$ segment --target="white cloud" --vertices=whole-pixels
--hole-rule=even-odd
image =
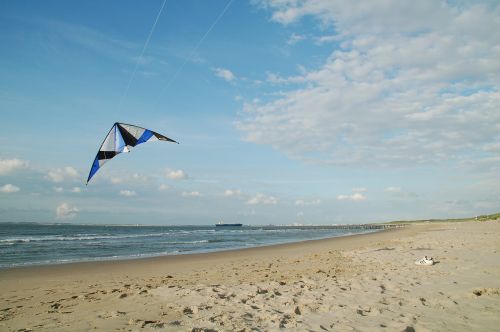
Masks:
[[[108,180],[113,184],[120,184],[136,182],[144,183],[150,180],[148,176],[137,173],[133,173],[132,175],[126,176],[114,176],[108,177]]]
[[[120,184],[124,182],[125,181],[121,178],[117,177],[112,177],[108,179],[110,180],[109,181],[113,184]]]
[[[388,187],[384,190],[387,192],[394,193],[398,193],[402,192],[401,188],[399,187]]]
[[[15,171],[23,169],[28,167],[28,162],[18,159],[0,159],[0,175],[5,175]]]
[[[146,182],[150,179],[149,178],[148,176],[136,173],[132,174],[132,179],[136,181],[142,182]]]
[[[477,158],[478,159],[464,160],[461,163],[466,169],[477,172],[486,173],[490,172],[493,176],[499,174],[500,170],[500,156],[497,156]]]
[[[269,72],[267,72],[266,82],[272,84],[296,84],[303,83],[307,82],[307,79],[302,76],[298,75],[300,76],[283,77],[275,73]],[[257,100],[253,103],[257,104],[259,101]]]
[[[352,188],[352,191],[355,192],[366,192],[367,190],[367,188],[363,187],[355,187],[357,188]]]
[[[344,200],[357,201],[361,201],[366,199],[366,198],[363,194],[359,193],[353,193],[355,194],[347,195],[339,195],[337,196],[337,200]]]
[[[122,196],[129,197],[131,197],[136,196],[136,192],[132,190],[120,190],[119,194]]]
[[[68,166],[65,166],[67,167],[54,169],[48,172],[46,178],[56,183],[62,182],[68,179],[74,179],[79,177],[80,176],[77,170],[72,167]]]
[[[483,150],[490,152],[500,152],[500,142],[494,142],[487,144],[484,147],[483,145]]]
[[[174,180],[183,180],[188,178],[188,175],[182,170],[174,170],[168,169],[167,168],[166,173],[167,178]]]
[[[78,207],[71,206],[67,203],[61,203],[56,209],[56,215],[57,219],[71,219],[75,217],[79,211]]]
[[[229,70],[224,68],[215,68],[214,71],[216,75],[217,76],[229,82],[234,80],[236,78],[234,74]]]
[[[337,41],[340,39],[339,36],[333,35],[327,35],[323,36],[320,36],[315,38],[315,42],[320,45],[323,44]]]
[[[20,188],[14,185],[10,184],[3,185],[5,186],[0,187],[0,192],[7,193],[12,193],[19,192],[20,190]]]
[[[74,178],[79,176],[79,174],[77,170],[72,167],[68,167],[70,166],[64,168],[64,171],[68,177],[70,177]]]
[[[286,44],[293,45],[301,41],[306,39],[306,37],[305,35],[301,35],[293,33],[292,34],[289,38]]]
[[[391,194],[392,196],[404,199],[414,199],[418,197],[418,195],[414,192],[408,192],[399,187],[390,186],[385,189],[385,191]]]
[[[273,196],[269,196],[259,193],[254,196],[250,198],[247,202],[247,204],[252,205],[262,204],[265,205],[274,205],[278,203],[278,199],[277,198]]]
[[[236,126],[245,133],[245,141],[270,145],[294,158],[309,162],[343,165],[368,165],[389,166],[442,163],[451,161],[460,162],[477,159],[479,152],[492,159],[500,140],[500,74],[500,35],[490,31],[500,31],[500,3],[484,4],[480,2],[462,3],[431,1],[362,1],[308,0],[300,1],[262,0],[264,7],[273,11],[273,19],[283,24],[290,24],[305,16],[316,18],[325,30],[334,26],[338,43],[331,43],[331,53],[320,68],[310,69],[291,77],[282,77],[277,74],[268,75],[268,81],[283,83],[304,81],[302,86],[282,91],[270,100],[244,104],[243,116]]]
[[[72,189],[71,187],[71,192],[74,193],[78,193],[82,192],[82,188],[78,187],[73,187]],[[62,187],[54,187],[54,191],[57,193],[61,193],[64,192],[64,188]]]
[[[310,201],[302,200],[304,199],[299,199],[295,201],[295,205],[300,206],[306,206],[317,205],[321,204],[321,200],[319,199],[315,199]]]
[[[240,190],[238,190],[228,189],[224,191],[223,195],[226,197],[231,197],[240,196],[242,194]]]
[[[200,197],[203,195],[200,192],[196,191],[192,191],[190,192],[182,192],[181,196],[182,195],[184,197]]]
[[[169,189],[171,187],[165,184],[161,184],[158,188],[159,191],[165,191]]]

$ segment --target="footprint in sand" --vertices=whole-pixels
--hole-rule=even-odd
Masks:
[[[500,295],[500,288],[480,288],[482,289],[477,289],[473,290],[473,294],[477,296],[488,295]]]
[[[97,315],[98,318],[105,319],[114,318],[126,315],[126,312],[120,311],[112,311],[110,312],[106,312]]]
[[[163,328],[166,324],[167,323],[157,320],[145,320],[137,319],[139,320],[135,320],[135,324],[140,325],[142,329],[143,328],[149,327],[150,328]],[[133,325],[131,324],[130,324],[130,320],[128,325]]]
[[[217,330],[210,328],[205,328],[195,327],[191,329],[190,332],[217,332]]]
[[[198,308],[196,306],[192,306],[190,307],[186,307],[182,310],[183,314],[187,315],[191,315],[199,313],[198,312]]]

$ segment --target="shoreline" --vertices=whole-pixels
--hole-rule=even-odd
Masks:
[[[362,232],[350,234],[344,234],[322,238],[309,239],[287,242],[282,242],[256,245],[248,247],[240,247],[224,249],[193,250],[193,251],[182,253],[174,253],[170,254],[166,253],[152,254],[151,255],[145,254],[142,256],[104,257],[100,257],[94,260],[76,259],[72,261],[60,261],[37,263],[29,263],[24,265],[0,266],[0,271],[14,269],[38,267],[47,267],[62,265],[67,265],[89,263],[101,263],[110,262],[131,261],[176,256],[181,256],[205,254],[211,254],[220,252],[246,250],[256,248],[277,246],[311,241],[326,240],[335,238],[353,236],[386,231],[392,229],[404,227],[404,225],[387,225],[367,224],[365,225],[342,225],[320,226],[297,226],[299,229],[304,227],[308,228],[312,227],[317,228],[330,227],[334,229],[347,227],[347,229],[364,229],[364,231]]]
[[[188,331],[248,331],[255,330],[276,331],[281,329],[323,331],[417,330],[490,331],[500,326],[500,245],[500,221],[472,222],[458,223],[424,223],[363,234],[209,253],[157,257],[131,260],[76,263],[44,266],[19,267],[0,271],[0,331],[34,330],[49,331],[101,330]],[[432,266],[418,266],[413,263],[425,255],[434,257],[437,263]]]
[[[405,227],[399,225],[397,226],[391,226],[377,230],[360,233],[335,236],[317,239],[312,239],[281,243],[259,245],[250,247],[226,249],[203,252],[197,252],[174,254],[161,254],[157,256],[150,256],[134,258],[127,258],[107,259],[91,261],[82,261],[28,265],[22,266],[0,267],[0,282],[3,277],[7,277],[12,274],[23,273],[31,274],[46,273],[53,269],[58,271],[56,273],[67,272],[64,270],[97,269],[105,268],[109,264],[113,265],[113,269],[122,266],[127,266],[135,264],[142,265],[175,263],[179,261],[184,261],[192,263],[214,259],[224,259],[228,256],[236,257],[255,254],[261,252],[270,253],[283,251],[287,251],[312,245],[322,245],[331,241],[343,239],[334,246],[349,248],[351,243],[355,245],[356,238],[362,238],[366,236],[399,230]]]

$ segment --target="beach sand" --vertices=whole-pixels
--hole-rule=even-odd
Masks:
[[[295,331],[500,331],[500,222],[489,222],[423,223],[377,233],[330,239],[215,253],[162,257],[147,259],[7,269],[0,270],[0,331],[82,331],[93,330],[116,331],[273,331],[285,329]],[[434,257],[438,264],[431,266],[418,266],[413,263],[425,255]]]

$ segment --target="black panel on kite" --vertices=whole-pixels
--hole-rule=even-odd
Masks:
[[[94,160],[87,181],[87,185],[90,180],[103,164],[117,155],[123,152],[129,152],[131,148],[143,143],[157,140],[166,141],[177,143],[176,141],[153,131],[133,125],[121,123],[117,123],[114,124],[104,140]]]

